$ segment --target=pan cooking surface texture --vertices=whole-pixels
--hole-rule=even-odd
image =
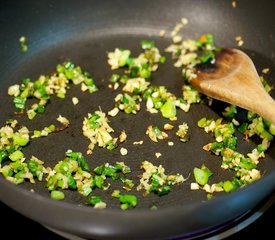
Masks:
[[[215,173],[210,181],[217,182],[229,179],[233,176],[233,172],[225,171],[220,168],[221,158],[210,154],[201,148],[213,139],[210,134],[205,133],[203,129],[197,128],[197,122],[201,117],[217,118],[225,105],[221,103],[214,103],[213,109],[203,104],[193,105],[188,113],[178,110],[178,119],[172,122],[161,117],[161,113],[153,114],[145,111],[146,107],[144,101],[141,106],[141,111],[134,115],[121,112],[115,117],[108,117],[111,125],[118,136],[123,129],[127,134],[127,141],[112,151],[96,147],[92,155],[84,155],[91,169],[108,161],[111,165],[117,161],[124,161],[133,170],[129,177],[134,180],[137,186],[139,180],[138,175],[142,174],[140,167],[142,161],[147,160],[156,165],[163,165],[167,174],[181,173],[188,180],[182,184],[172,187],[172,191],[168,195],[160,197],[153,194],[143,197],[142,190],[138,192],[139,198],[138,208],[150,208],[153,204],[159,207],[181,205],[197,201],[206,201],[206,193],[202,191],[190,191],[190,183],[195,181],[192,172],[194,167],[199,167],[204,164]],[[119,91],[108,88],[110,77],[112,73],[107,63],[107,52],[112,51],[117,47],[131,49],[135,56],[140,52],[140,41],[144,39],[152,39],[162,51],[170,44],[170,39],[165,39],[155,36],[148,36],[141,34],[106,34],[95,36],[91,33],[84,38],[74,39],[63,42],[59,45],[47,48],[17,69],[18,80],[28,76],[35,80],[38,76],[36,66],[41,70],[40,74],[50,74],[54,71],[57,64],[69,60],[90,72],[100,90],[92,94],[81,91],[79,86],[71,86],[65,99],[53,98],[47,107],[44,114],[40,114],[31,121],[27,119],[26,115],[16,117],[22,125],[26,125],[31,130],[40,129],[53,123],[60,114],[71,121],[70,127],[61,132],[50,135],[44,138],[34,139],[24,150],[27,160],[33,155],[45,161],[45,165],[53,168],[56,163],[64,158],[64,153],[69,149],[85,153],[89,143],[82,133],[82,123],[87,114],[100,109],[106,113],[114,107],[114,99]],[[174,68],[170,55],[165,53],[167,61],[164,65],[160,65],[158,70],[154,73],[151,81],[151,85],[164,85],[171,91],[181,97],[181,88],[183,81],[179,70]],[[168,122],[176,126],[184,122],[188,124],[191,137],[190,142],[182,143],[175,135],[175,131],[171,131],[168,139],[153,143],[145,133],[149,124],[161,127]],[[114,182],[110,181],[112,186],[108,191],[96,190],[92,193],[103,195],[103,200],[107,202],[107,207],[119,207],[117,200],[110,197],[112,190],[123,187]],[[77,192],[67,190],[65,201],[73,202],[77,204],[85,203],[85,199]],[[1,121],[5,120],[4,116],[14,117],[14,110],[11,97],[7,100],[6,94],[2,92],[2,96],[7,105]],[[44,195],[49,196],[48,190],[44,187],[46,182],[34,184],[24,184],[24,188],[31,189]],[[248,143],[242,140],[243,136],[239,134],[239,150],[245,153],[257,146],[252,142]],[[268,155],[260,164],[261,170],[270,169],[269,164],[275,164]],[[121,156],[119,147],[124,147],[129,150],[127,156]],[[73,105],[71,99],[76,96],[79,100],[79,105]],[[143,145],[133,145],[133,141],[144,141]],[[160,158],[156,158],[155,152],[163,153]],[[175,146],[169,146],[167,141],[173,141]]]

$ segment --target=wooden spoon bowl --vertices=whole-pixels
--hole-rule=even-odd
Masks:
[[[216,62],[211,68],[205,67],[197,70],[197,77],[191,80],[191,84],[200,92],[208,96],[240,107],[258,114],[275,125],[275,102],[271,96],[266,91],[263,86],[262,82],[252,61],[249,56],[240,50],[236,49],[226,48],[216,54]]]

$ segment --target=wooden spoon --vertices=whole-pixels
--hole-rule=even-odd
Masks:
[[[240,107],[253,112],[256,113],[272,123],[275,124],[275,102],[271,96],[265,90],[254,65],[252,61],[246,53],[236,49],[226,48],[217,53],[216,57],[216,61],[213,67],[205,67],[197,70],[197,77],[191,80],[191,84],[200,92],[208,96]]]

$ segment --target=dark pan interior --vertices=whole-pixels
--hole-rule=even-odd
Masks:
[[[51,74],[57,64],[69,60],[91,73],[100,91],[94,94],[82,93],[79,86],[72,86],[64,100],[53,98],[45,113],[30,121],[24,116],[16,116],[22,125],[26,125],[30,130],[40,129],[54,122],[58,115],[66,116],[71,122],[70,127],[63,131],[43,138],[33,140],[24,151],[27,157],[35,156],[45,161],[47,166],[53,167],[56,163],[64,158],[64,152],[69,149],[85,153],[89,142],[82,134],[82,120],[88,114],[100,109],[106,113],[114,107],[114,98],[118,92],[108,88],[108,80],[113,72],[107,64],[107,52],[119,47],[130,49],[135,56],[141,52],[139,41],[145,39],[153,39],[168,61],[154,73],[151,81],[153,85],[164,85],[178,96],[181,94],[182,77],[179,70],[174,68],[172,58],[164,50],[171,42],[169,36],[160,39],[159,30],[166,29],[168,33],[182,17],[186,17],[190,22],[182,32],[183,38],[196,38],[205,33],[213,33],[219,46],[229,46],[236,47],[235,36],[241,35],[245,42],[243,50],[250,55],[258,71],[268,67],[272,72],[266,77],[270,83],[274,83],[274,27],[269,12],[274,5],[270,0],[266,6],[250,1],[239,1],[236,9],[232,8],[230,1],[175,1],[168,3],[164,1],[82,1],[78,3],[71,1],[46,1],[22,3],[9,1],[0,7],[0,36],[1,65],[0,120],[2,126],[7,118],[14,118],[12,100],[7,95],[7,87],[29,76],[33,81],[41,74]],[[190,129],[191,140],[184,144],[174,137],[175,131],[171,131],[169,139],[154,144],[145,134],[146,129],[149,124],[160,126],[170,121],[161,118],[160,114],[153,115],[145,111],[145,106],[142,102],[141,111],[135,115],[127,115],[121,112],[114,118],[109,118],[117,136],[124,129],[128,135],[127,142],[120,145],[128,149],[128,156],[121,156],[119,152],[120,147],[112,151],[96,148],[91,156],[84,155],[91,168],[106,162],[123,161],[133,169],[130,177],[138,183],[137,176],[141,173],[140,162],[147,159],[156,165],[162,164],[168,173],[180,173],[189,178],[183,185],[175,186],[169,194],[161,197],[151,194],[146,197],[134,190],[139,199],[138,207],[126,213],[120,211],[118,201],[110,197],[112,190],[122,186],[110,181],[112,186],[107,192],[95,190],[93,194],[100,194],[109,207],[101,212],[85,206],[86,199],[77,192],[65,191],[66,199],[61,203],[51,200],[44,182],[33,185],[26,183],[19,186],[12,186],[1,177],[0,197],[2,201],[23,214],[51,227],[71,232],[83,237],[126,237],[132,232],[143,238],[162,237],[173,237],[201,232],[224,223],[248,211],[274,191],[275,165],[275,149],[272,145],[259,167],[264,176],[262,180],[243,189],[229,194],[216,194],[216,199],[208,203],[204,191],[190,191],[190,183],[195,181],[192,174],[193,168],[206,164],[214,173],[210,183],[231,178],[233,173],[220,168],[221,159],[202,150],[202,146],[214,139],[196,126],[198,121],[202,116],[217,118],[226,105],[215,100],[212,107],[200,104],[191,107],[190,113],[178,111],[176,125],[186,122]],[[239,140],[238,152],[246,153],[255,147],[259,140],[255,139],[249,143]],[[29,51],[23,55],[20,51],[18,39],[22,35],[27,35],[29,42]],[[156,214],[148,210],[154,203],[160,209]],[[70,100],[76,95],[79,99],[79,104],[74,106]],[[145,140],[143,145],[132,145],[133,141]],[[238,116],[240,120],[246,112],[241,109]],[[158,160],[154,154],[161,151],[162,155]],[[176,144],[172,147],[167,145],[167,141],[172,141]],[[143,222],[145,218],[150,222],[146,227]],[[29,189],[34,189],[35,193],[30,193]],[[191,219],[188,223],[182,219]],[[176,221],[180,221],[179,225],[175,226]],[[153,234],[153,229],[160,232]],[[219,210],[219,214],[211,212]],[[243,136],[238,134],[240,140]]]

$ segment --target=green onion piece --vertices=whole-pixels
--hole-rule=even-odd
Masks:
[[[197,125],[201,128],[205,127],[207,123],[207,119],[204,117],[200,119],[197,124],[199,124]]]
[[[146,40],[142,40],[140,44],[141,44],[141,48],[145,50],[145,49],[149,49],[155,47],[155,45],[154,41]]]
[[[273,135],[275,135],[275,125],[274,124],[270,124],[269,128],[269,132]]]
[[[231,148],[229,149],[235,150],[237,145],[237,137],[233,136],[231,137],[226,137],[224,140],[224,146],[227,148]]]
[[[120,190],[114,190],[112,193],[112,197],[119,198],[120,194]]]
[[[247,123],[242,123],[238,128],[239,131],[244,134],[248,129],[249,124]]]
[[[22,137],[20,134],[16,133],[13,135],[13,140],[15,144],[21,146],[25,146],[29,141],[29,139]]]
[[[21,150],[16,150],[16,151],[9,155],[9,157],[12,161],[16,161],[21,160],[24,156],[23,152],[19,151]]]
[[[164,64],[166,61],[166,57],[165,56],[161,56],[159,61],[160,61],[161,64]]]
[[[73,160],[76,160],[77,161],[79,166],[85,171],[89,172],[90,171],[90,167],[89,166],[86,162],[81,152],[76,152],[68,151],[64,154],[66,154],[66,156]]]
[[[121,50],[121,54],[119,60],[118,59],[119,67],[122,67],[126,65],[127,63],[128,58],[129,58],[131,53],[130,50]]]
[[[25,164],[21,162],[18,160],[19,161],[12,162],[10,163],[10,167],[16,172],[18,172],[24,170],[25,166]]]
[[[263,138],[267,139],[268,141],[272,141],[273,139],[273,135],[268,132],[268,131],[265,130],[261,132],[260,136]]]
[[[77,188],[76,184],[76,180],[72,177],[74,176],[69,176],[68,179],[68,185],[70,189],[75,190]]]
[[[109,143],[108,141],[106,145],[108,146],[106,148],[109,150],[114,150],[117,146],[116,140],[114,139],[110,140]]]
[[[65,198],[65,194],[63,192],[55,190],[54,190],[52,191],[51,192],[51,198],[57,200],[63,200]]]
[[[78,188],[78,191],[84,196],[88,196],[92,191],[92,189],[90,185],[89,184],[85,184],[80,188]]]
[[[223,184],[223,188],[225,192],[229,192],[234,190],[235,188],[234,184],[230,181],[225,181]]]
[[[103,201],[102,200],[100,196],[92,196],[88,201],[89,204],[94,206],[99,203]]]
[[[130,78],[134,78],[138,76],[139,68],[140,67],[135,66],[131,68],[130,75],[129,73]]]
[[[27,166],[29,170],[33,175],[33,176],[39,178],[37,179],[41,181],[43,176],[43,168],[42,164],[40,164],[36,161],[32,159],[28,161],[27,162]]]
[[[134,183],[133,180],[127,179],[122,177],[122,178],[119,179],[124,183],[124,184],[123,188],[128,191],[132,189],[134,187]]]
[[[226,107],[222,113],[222,114],[224,117],[231,118],[231,119],[234,118],[236,113],[237,113],[237,109],[235,105],[228,105],[230,106]]]
[[[139,75],[141,78],[146,78],[147,79],[151,77],[151,71],[147,69],[142,68],[141,70],[140,68]]]
[[[112,74],[110,80],[110,81],[114,83],[119,81],[120,79],[120,75],[116,74]]]
[[[203,165],[201,169],[197,168],[194,168],[193,172],[194,174],[195,179],[197,183],[203,186],[204,185],[208,183],[209,178],[212,174],[212,172],[204,166]]]
[[[99,165],[101,166],[97,166],[94,170],[94,172],[98,175],[102,175],[104,170],[104,165]]]
[[[255,168],[256,168],[256,164],[252,163],[252,160],[249,158],[242,158],[240,161],[239,166],[244,169],[251,170]]]
[[[102,175],[98,176],[97,174],[94,178],[93,183],[95,186],[101,189],[104,187],[105,177]]]
[[[121,204],[121,209],[124,210],[134,207],[137,205],[137,197],[134,195],[124,194],[119,196],[119,200]]]
[[[15,97],[14,97],[13,101],[14,105],[17,109],[25,109],[25,107],[26,99],[19,96]]]
[[[161,112],[163,117],[166,118],[172,118],[176,116],[176,108],[175,101],[171,100],[167,100],[165,103],[160,109]]]
[[[167,185],[164,186],[160,188],[158,188],[157,193],[160,197],[161,196],[165,195],[169,193],[171,188],[169,187],[171,186],[165,186]]]
[[[94,114],[90,116],[88,120],[89,124],[89,127],[92,129],[96,129],[100,127],[100,125],[97,121],[100,117],[98,114],[94,113]]]
[[[5,166],[1,168],[1,170],[2,174],[5,178],[10,177],[13,175],[13,172],[10,166],[9,165],[5,165]]]
[[[0,150],[0,165],[4,159],[5,160],[8,156],[7,152],[4,150]]]
[[[213,194],[209,194],[208,192],[207,196],[207,200],[209,200],[213,199]]]
[[[198,59],[200,63],[205,63],[209,61],[215,57],[215,55],[213,51],[211,50],[205,50],[201,52],[200,51],[198,58]]]

